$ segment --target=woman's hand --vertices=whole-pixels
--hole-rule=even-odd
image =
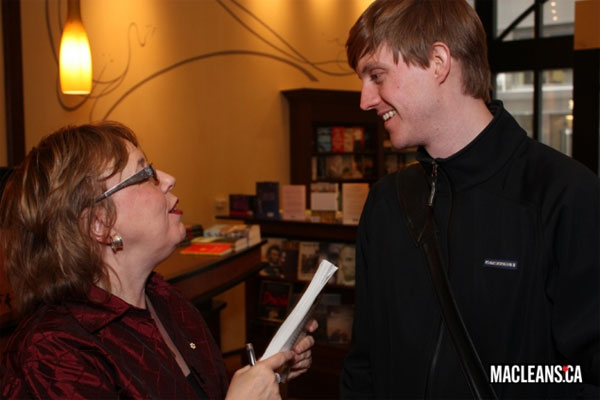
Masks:
[[[318,324],[316,320],[312,319],[307,324],[304,331],[299,337],[293,349],[294,353],[293,361],[289,362],[293,364],[289,368],[285,381],[288,381],[295,378],[304,373],[309,369],[312,363],[312,358],[311,349],[315,342],[313,337],[307,334],[313,332],[318,328]]]
[[[283,366],[292,362],[297,354],[293,351],[289,350],[280,352],[264,360],[259,361],[253,366],[246,366],[236,371],[231,381],[226,398],[230,400],[237,399],[280,399],[279,384],[275,375],[275,371]]]

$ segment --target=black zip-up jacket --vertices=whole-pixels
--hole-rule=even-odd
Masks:
[[[459,309],[488,374],[499,366],[507,366],[512,375],[507,380],[492,384],[500,398],[598,397],[600,340],[600,181],[596,175],[566,156],[529,138],[498,100],[489,105],[494,119],[473,142],[450,158],[432,160],[422,148],[418,158],[432,177],[434,165],[437,171],[433,208],[439,230],[438,236],[442,256]],[[344,362],[341,383],[342,398],[467,398],[471,395],[452,342],[444,325],[422,254],[410,238],[397,198],[395,174],[390,174],[373,185],[363,211],[357,235],[356,280],[356,304],[352,347]],[[534,370],[534,381],[543,365],[559,371],[564,365],[571,379],[576,379],[575,370],[581,370],[583,383],[547,383],[558,374],[531,383],[530,368]]]

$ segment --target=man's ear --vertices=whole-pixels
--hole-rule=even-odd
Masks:
[[[451,54],[450,50],[446,44],[442,42],[435,42],[432,46],[430,64],[433,69],[434,74],[437,81],[440,84],[444,83],[450,73],[452,61]]]

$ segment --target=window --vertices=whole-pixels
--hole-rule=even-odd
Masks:
[[[537,13],[541,14],[539,15],[541,37],[547,37],[573,35],[574,27],[574,6],[575,0],[567,0],[537,1],[538,4],[532,0],[504,0],[496,2],[495,16],[495,37],[505,41],[532,39],[536,37],[535,28]]]
[[[497,73],[495,81],[496,87],[496,93],[495,98],[502,100],[506,109],[510,112],[517,121],[527,132],[529,137],[533,137],[533,119],[534,111],[533,100],[534,96],[533,71],[522,71],[516,72]]]
[[[494,37],[490,44],[490,64],[494,77],[494,89],[493,98],[502,100],[505,107],[527,132],[529,136],[572,157],[573,107],[573,36],[575,0],[495,0],[493,3],[485,0],[475,0],[475,6],[482,19],[486,32]]]
[[[573,84],[573,80],[572,69],[556,69],[552,70],[544,70],[542,82],[542,117],[540,141],[570,156],[572,156]]]

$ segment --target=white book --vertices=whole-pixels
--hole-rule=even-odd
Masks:
[[[306,185],[282,185],[282,190],[281,194],[282,202],[282,219],[286,220],[303,221],[306,219]]]
[[[338,268],[327,260],[322,260],[311,282],[294,308],[282,324],[267,347],[261,359],[265,359],[283,350],[288,350],[292,348],[310,316],[310,311],[318,295],[334,273]]]

